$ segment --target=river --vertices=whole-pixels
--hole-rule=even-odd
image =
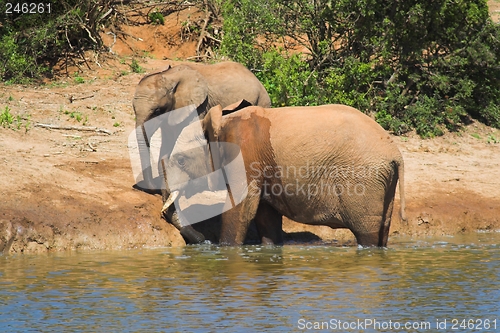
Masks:
[[[180,248],[144,249],[102,252],[78,251],[40,255],[0,255],[0,331],[11,332],[287,332],[296,331],[351,332],[500,332],[500,232],[414,240],[391,237],[388,249],[362,249],[355,247],[338,247],[325,244],[290,244],[280,247],[248,246],[233,248],[205,245]]]

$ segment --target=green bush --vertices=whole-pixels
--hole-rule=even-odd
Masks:
[[[156,11],[149,14],[149,19],[151,23],[151,24],[164,25],[165,19],[164,21],[164,17],[161,12]]]
[[[11,110],[7,105],[2,112],[0,114],[0,125],[4,128],[8,128],[15,129],[19,130],[23,125],[25,127],[26,131],[28,131],[30,124],[30,116],[27,116],[29,117],[23,119],[19,114],[15,118],[11,111]],[[23,120],[25,120],[24,125],[23,124]]]
[[[11,124],[14,122],[14,118],[12,114],[10,113],[10,109],[7,105],[4,109],[5,110],[1,113],[0,114],[0,125],[5,128],[5,127],[10,128]]]
[[[322,0],[269,0],[262,2],[247,0],[226,1],[222,7],[224,36],[219,51],[222,55],[243,63],[255,72],[268,91],[275,106],[288,105],[311,105],[329,103],[340,103],[353,106],[367,113],[372,113],[383,127],[399,135],[414,128],[423,137],[440,135],[446,130],[458,130],[470,116],[500,129],[500,26],[490,21],[486,0],[413,0],[405,1],[343,0],[336,1]],[[307,52],[297,56],[298,48],[307,48]]]
[[[132,72],[137,73],[144,73],[145,71],[139,64],[136,59],[132,59],[132,61],[130,65],[129,65],[132,71]]]
[[[317,89],[315,73],[310,71],[307,67],[307,63],[302,60],[300,55],[296,54],[283,54],[282,51],[272,50],[262,54],[262,70],[255,74],[261,81],[268,92],[274,106],[316,105],[320,104],[317,99],[316,92]]]
[[[80,55],[87,49],[100,49],[103,45],[99,32],[100,28],[110,20],[113,16],[110,11],[113,0],[64,0],[55,2],[50,1],[43,4],[50,4],[50,14],[46,6],[43,13],[28,14],[20,12],[5,13],[6,3],[16,3],[4,0],[0,0],[0,45],[0,80],[11,82],[24,82],[39,78],[45,74],[49,74],[49,68],[53,65],[62,57]]]

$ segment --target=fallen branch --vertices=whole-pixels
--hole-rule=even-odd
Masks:
[[[62,126],[50,124],[35,123],[37,124],[34,124],[34,127],[40,127],[50,129],[67,130],[86,131],[90,131],[94,132],[103,133],[110,135],[112,134],[112,132],[108,130],[100,128],[95,127],[83,126]]]
[[[216,38],[211,35],[210,33],[206,32],[205,34],[205,38],[206,37],[213,40],[214,41],[218,42],[220,45],[222,42],[222,40]]]
[[[96,146],[95,148],[89,140],[88,145],[94,153],[95,152],[97,151]]]
[[[128,36],[139,41],[143,41],[143,39],[132,35],[128,33],[124,32],[120,30],[117,30],[114,32],[119,33],[123,35]]]
[[[191,56],[184,59],[189,60],[204,58],[211,58],[211,56],[209,55],[197,55],[195,56]]]
[[[94,97],[94,94],[91,95],[82,97],[73,97],[72,94],[69,98],[70,103],[73,103],[73,101],[86,99]]]

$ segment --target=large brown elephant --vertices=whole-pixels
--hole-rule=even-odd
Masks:
[[[401,202],[401,216],[404,220],[403,157],[386,131],[372,119],[356,109],[343,105],[325,105],[310,107],[263,108],[256,106],[249,106],[224,116],[222,106],[212,108],[202,122],[200,132],[193,131],[195,123],[185,128],[180,135],[168,163],[167,172],[171,195],[165,204],[166,208],[184,195],[197,197],[192,193],[188,194],[188,185],[205,177],[208,183],[214,182],[214,171],[221,169],[227,188],[222,217],[220,244],[237,245],[242,244],[250,221],[255,218],[257,230],[263,243],[282,243],[282,215],[301,223],[351,229],[361,246],[386,246],[388,238],[396,186],[399,178]],[[200,146],[206,136],[210,141],[210,145]]]
[[[137,179],[136,187],[148,191],[159,191],[162,187],[161,167],[158,168],[160,176],[154,179],[152,171],[150,157],[151,153],[150,142],[153,133],[160,129],[162,136],[159,161],[165,156],[169,155],[182,127],[194,119],[185,117],[180,113],[168,113],[168,122],[171,126],[166,125],[161,116],[171,111],[192,105],[196,106],[198,115],[202,119],[210,108],[216,105],[226,106],[242,99],[248,100],[253,104],[265,107],[270,107],[270,99],[265,89],[252,72],[242,65],[234,62],[225,62],[209,65],[185,62],[155,73],[149,74],[142,78],[137,87],[133,101],[133,106],[136,118],[136,132],[142,171],[143,180]],[[203,240],[203,236],[189,228],[183,228],[178,220],[174,207],[165,213],[167,219],[177,227],[189,242],[198,242]]]

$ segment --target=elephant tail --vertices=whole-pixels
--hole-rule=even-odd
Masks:
[[[405,212],[405,202],[404,181],[404,162],[402,158],[401,158],[397,160],[396,161],[398,172],[399,184],[400,204],[400,214],[402,221],[407,222],[407,220]]]

